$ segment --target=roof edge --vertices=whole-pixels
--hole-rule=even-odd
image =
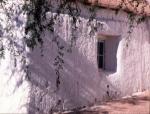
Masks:
[[[129,13],[129,12],[139,15],[150,16],[150,4],[145,1],[141,0],[137,1],[133,0],[78,0],[84,4],[95,6],[96,6],[108,9],[119,10],[123,10]]]

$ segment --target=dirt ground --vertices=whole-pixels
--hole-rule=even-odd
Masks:
[[[131,96],[125,97],[119,100],[118,100],[107,102],[102,105],[96,105],[91,107],[85,108],[79,111],[73,111],[61,113],[62,114],[150,114],[150,91],[144,91],[146,92],[142,92],[134,94]]]

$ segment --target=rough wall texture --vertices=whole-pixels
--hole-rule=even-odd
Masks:
[[[29,99],[28,97],[30,88],[29,84],[26,80],[25,78],[26,74],[25,69],[25,63],[27,59],[25,60],[26,55],[25,46],[23,39],[25,32],[24,34],[24,29],[26,21],[26,17],[21,9],[24,3],[23,0],[9,0],[6,5],[2,4],[0,6],[0,47],[1,51],[0,66],[0,113],[26,113],[28,112],[26,107],[27,107]]]
[[[68,15],[67,13],[61,14],[57,17],[54,23],[54,33],[47,31],[41,34],[44,42],[43,47],[38,46],[32,51],[28,52],[24,50],[21,56],[17,57],[17,59],[11,59],[15,56],[11,55],[9,49],[5,59],[1,60],[0,73],[1,73],[0,86],[0,106],[5,108],[0,108],[0,113],[17,112],[27,112],[32,114],[36,113],[39,114],[50,113],[56,110],[65,110],[94,104],[93,103],[111,98],[116,98],[149,88],[150,86],[150,61],[150,31],[148,31],[150,26],[150,21],[148,20],[136,26],[136,24],[130,37],[128,37],[129,25],[129,21],[125,12],[121,12],[117,15],[113,11],[101,9],[97,10],[95,19],[89,22],[91,14],[89,7],[78,4],[81,12],[76,24],[77,29],[74,30],[73,18]],[[102,71],[98,70],[97,63],[97,34],[100,32],[111,32],[120,35],[119,40],[120,40],[117,52],[117,71],[114,73]],[[23,24],[19,27],[15,25],[17,30],[13,32],[16,33],[18,41],[16,42],[22,41],[24,34],[19,33],[24,33]],[[47,20],[49,20],[51,16],[55,16],[56,14],[57,5],[53,5],[52,11],[47,12]],[[29,58],[28,72],[25,71],[24,64],[20,61],[22,57],[27,57],[27,61]],[[71,37],[73,33],[76,37],[76,42],[72,42]],[[28,73],[28,82],[23,78]],[[92,31],[93,27],[97,27],[97,30]],[[24,110],[21,109],[22,105],[26,107]],[[25,46],[21,42],[20,46]],[[17,63],[17,67],[12,66]],[[8,107],[2,104],[10,105]],[[22,20],[24,24],[26,22]]]
[[[133,32],[129,38],[128,32],[130,27],[128,18],[126,13],[120,12],[117,16],[114,11],[106,10],[98,10],[96,13],[96,20],[91,21],[89,26],[88,22],[90,17],[90,13],[87,6],[82,6],[80,3],[81,13],[78,18],[77,27],[77,31],[72,31],[72,18],[67,14],[61,14],[55,21],[54,30],[54,34],[52,34],[47,31],[46,30],[43,36],[44,42],[43,52],[43,56],[39,56],[41,55],[39,48],[35,49],[29,56],[31,63],[29,67],[31,72],[32,92],[30,93],[31,97],[30,107],[29,111],[33,113],[35,111],[39,112],[46,113],[56,110],[66,110],[72,108],[76,108],[81,106],[90,105],[98,101],[109,99],[109,97],[116,98],[121,96],[128,95],[134,92],[141,91],[150,87],[149,82],[150,65],[148,61],[150,58],[150,46],[149,42],[150,38],[148,29],[149,25],[145,22],[138,25],[133,29]],[[114,73],[99,71],[97,67],[97,39],[96,35],[100,32],[108,32],[110,31],[120,36],[120,40],[117,52],[117,71]],[[72,33],[76,35],[77,39],[75,44],[72,49],[71,54],[68,50],[71,42],[71,35]],[[63,69],[57,72],[57,67],[53,64],[58,64],[62,60],[64,61],[63,65]],[[101,23],[96,32],[91,32],[93,26],[96,26],[97,22]],[[48,18],[55,15],[55,9],[52,14],[52,12],[47,13]],[[57,73],[60,73],[60,77],[58,81]],[[60,53],[64,54],[61,58]],[[63,49],[59,49],[62,45]]]

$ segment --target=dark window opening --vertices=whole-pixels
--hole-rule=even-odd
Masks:
[[[112,71],[115,72],[117,68],[117,51],[119,43],[119,38],[109,38],[107,39],[102,41],[98,41],[97,44],[97,60],[98,68],[101,69],[108,71]]]
[[[102,42],[98,42],[98,47],[97,45],[98,50],[97,48],[98,55],[97,53],[98,57],[97,55],[98,63],[98,68],[103,69],[104,69],[104,41],[100,41]]]

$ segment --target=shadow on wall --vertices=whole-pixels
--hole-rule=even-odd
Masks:
[[[57,83],[56,83],[58,78],[55,71],[54,62],[55,58],[58,54],[57,46],[55,44],[49,37],[45,37],[44,41],[44,45],[43,52],[44,56],[41,56],[41,53],[39,48],[34,49],[33,52],[28,55],[31,61],[31,63],[29,66],[29,74],[30,72],[29,80],[32,86],[30,94],[29,113],[33,113],[37,112],[44,113],[49,113],[53,111],[60,110],[64,110],[81,107],[83,106],[90,105],[98,100],[103,99],[103,96],[108,95],[107,89],[107,85],[111,86],[110,82],[108,81],[106,77],[102,76],[98,76],[97,69],[94,64],[90,63],[85,56],[82,55],[77,48],[73,48],[71,53],[66,52],[65,49],[68,45],[64,40],[60,37],[57,38],[60,44],[64,46],[64,55],[63,60],[64,58],[63,70],[61,70],[59,79],[60,83],[59,86],[59,90],[57,87]]]
[[[28,109],[29,114],[40,113],[42,114],[47,113],[45,114],[51,113],[55,111],[61,110],[65,110],[77,108],[89,105],[93,105],[93,103],[101,101],[104,98],[109,98],[109,93],[108,86],[109,84],[109,89],[117,90],[109,81],[105,76],[99,76],[97,65],[88,60],[86,53],[80,51],[79,48],[81,47],[74,46],[71,53],[68,50],[70,46],[70,42],[63,40],[63,35],[59,36],[57,32],[52,33],[45,31],[45,36],[43,36],[44,45],[42,46],[43,53],[41,56],[41,49],[37,46],[32,52],[28,54],[28,58],[30,59],[30,63],[28,67],[29,74],[28,79],[31,85],[30,97],[30,101]],[[81,37],[77,39],[79,43],[80,42]],[[94,40],[92,45],[95,45]],[[86,50],[89,51],[95,51],[93,50]],[[95,55],[95,60],[97,57]],[[96,49],[95,52],[96,54]]]

